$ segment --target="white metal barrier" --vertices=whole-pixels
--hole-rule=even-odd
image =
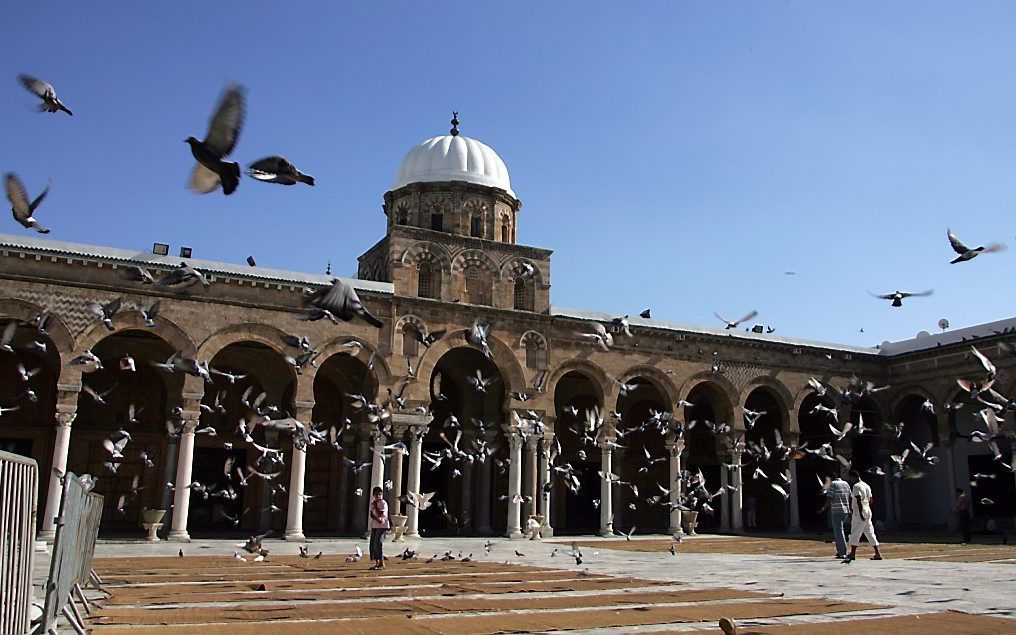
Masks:
[[[90,491],[95,481],[88,475],[80,477],[68,471],[63,480],[63,492],[59,515],[56,520],[56,531],[49,574],[45,590],[45,607],[42,621],[36,633],[54,633],[57,621],[61,615],[65,617],[75,631],[80,634],[86,633],[85,621],[74,602],[75,595],[86,611],[90,612],[89,605],[81,588],[90,581],[101,590],[100,582],[91,568],[103,505],[103,497]]]
[[[38,487],[38,466],[35,460],[11,453],[0,452],[0,633],[21,635],[30,631],[30,617]]]

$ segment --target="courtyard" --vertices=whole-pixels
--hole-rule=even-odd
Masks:
[[[97,547],[95,567],[111,595],[99,601],[88,621],[94,633],[260,633],[269,628],[276,633],[468,633],[572,631],[588,633],[718,631],[720,617],[735,618],[742,633],[1016,633],[1016,605],[1011,592],[1016,582],[1016,548],[997,541],[967,545],[918,541],[886,542],[884,562],[869,561],[863,543],[857,561],[847,566],[832,558],[831,545],[816,537],[695,536],[675,543],[664,535],[632,538],[526,541],[474,538],[428,538],[387,545],[388,565],[383,572],[368,571],[368,561],[347,562],[366,541],[322,539],[307,543],[308,558],[299,556],[299,544],[265,539],[269,555],[259,563],[232,540],[197,540],[188,544],[103,542]],[[397,557],[405,548],[416,553],[409,561]]]

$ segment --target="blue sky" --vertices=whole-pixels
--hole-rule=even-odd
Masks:
[[[946,226],[970,243],[1016,243],[1012,211],[1016,190],[1016,90],[1011,79],[1016,5],[1009,3],[872,2],[453,3],[256,3],[4,3],[0,10],[0,88],[0,171],[16,171],[34,194],[52,180],[52,192],[37,215],[56,239],[146,249],[155,241],[192,246],[197,257],[240,263],[252,253],[262,265],[320,273],[330,259],[337,274],[354,274],[357,257],[384,235],[383,199],[404,153],[421,140],[448,131],[451,109],[460,111],[462,133],[491,145],[508,164],[513,188],[523,201],[518,242],[554,249],[552,301],[558,305],[630,314],[652,306],[655,318],[716,326],[713,310],[735,318],[753,308],[781,335],[867,345],[910,337],[946,316],[956,327],[1014,315],[1010,293],[1016,249],[951,266]],[[317,178],[318,187],[277,187],[244,180],[235,196],[197,196],[184,187],[193,162],[183,138],[203,135],[218,94],[229,79],[248,87],[248,118],[234,158],[245,165],[265,155],[280,153]],[[22,71],[52,82],[76,117],[32,113],[33,98],[15,82]],[[928,289],[936,293],[894,310],[866,293]],[[27,234],[8,216],[0,231]]]

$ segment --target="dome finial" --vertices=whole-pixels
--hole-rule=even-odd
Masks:
[[[458,111],[453,111],[453,117],[451,121],[453,127],[450,131],[451,136],[458,136],[459,134],[458,126],[460,122],[457,118]]]

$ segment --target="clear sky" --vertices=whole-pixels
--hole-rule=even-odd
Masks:
[[[492,145],[509,167],[513,188],[523,202],[518,242],[554,249],[552,301],[556,305],[631,314],[652,306],[654,318],[715,326],[714,309],[734,319],[752,308],[781,335],[866,345],[910,337],[946,317],[957,327],[1011,316],[1015,249],[951,266],[946,227],[971,244],[1000,241],[1016,248],[1013,211],[1016,194],[1016,85],[1014,81],[1016,4],[1001,2],[656,2],[652,3],[518,2],[10,2],[0,5],[0,171],[17,171],[33,195],[52,181],[52,192],[37,214],[56,239],[147,250],[153,241],[192,246],[196,257],[240,263],[250,254],[265,266],[321,273],[330,259],[337,274],[354,275],[357,257],[384,235],[383,199],[404,153],[424,138],[448,132],[451,109],[460,111],[462,133]],[[317,187],[281,187],[244,180],[234,196],[192,194],[184,186],[193,163],[184,137],[204,136],[213,105],[229,79],[248,88],[248,117],[234,158],[244,165],[269,154],[281,154],[318,179]],[[48,80],[76,115],[32,113],[33,98],[15,80],[22,71]],[[929,289],[936,293],[894,309],[866,293]],[[0,232],[29,234],[6,215]]]

